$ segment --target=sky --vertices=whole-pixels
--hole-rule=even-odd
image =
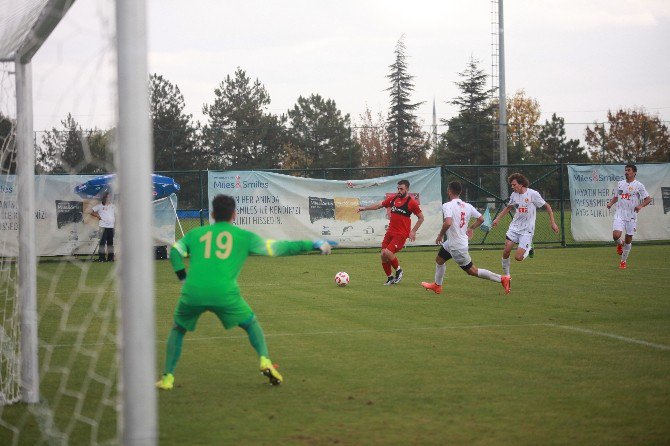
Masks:
[[[414,76],[413,102],[424,102],[416,113],[429,130],[435,100],[438,120],[454,117],[457,109],[448,103],[460,93],[455,83],[471,58],[477,59],[485,72],[491,73],[491,0],[415,0],[411,2],[393,0],[287,1],[147,0],[148,63],[150,73],[160,74],[180,88],[186,102],[186,112],[203,123],[202,105],[214,102],[214,90],[239,67],[265,86],[272,100],[268,110],[276,114],[285,113],[300,97],[317,93],[334,101],[342,112],[350,115],[354,124],[361,122],[360,116],[368,107],[374,114],[387,112],[389,101],[387,76],[398,39],[404,38],[409,74]],[[566,119],[569,136],[582,139],[586,124],[605,121],[608,110],[639,107],[670,122],[670,0],[519,0],[504,2],[506,90],[509,97],[520,89],[540,103],[543,122],[554,113]],[[69,113],[85,128],[112,126],[114,116],[113,87],[115,80],[113,64],[114,10],[111,0],[80,0],[73,5],[66,17],[33,59],[35,109],[34,130],[50,130]]]

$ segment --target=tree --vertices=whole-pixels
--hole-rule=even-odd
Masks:
[[[185,101],[178,87],[160,75],[152,74],[150,78],[150,107],[153,129],[154,159],[154,170],[160,171],[173,170],[181,170],[205,168],[207,158],[198,146],[196,136],[196,128],[192,123],[192,115],[184,113]]]
[[[265,111],[271,102],[269,94],[257,78],[253,83],[245,71],[238,67],[232,79],[229,74],[216,90],[214,104],[203,106],[203,113],[209,117],[209,122],[204,126],[202,134],[204,144],[211,151],[213,158],[212,167],[225,169],[233,167],[237,169],[274,168],[279,166],[286,138],[284,124],[285,118],[272,115]]]
[[[532,156],[533,162],[550,164],[569,163],[584,163],[590,161],[588,154],[578,139],[567,139],[565,129],[565,123],[563,118],[553,113],[550,121],[545,121],[539,132],[537,145],[532,148]],[[561,192],[558,176],[552,175],[543,180],[542,185],[544,189],[543,193],[545,197],[570,197],[569,181],[563,181],[563,189]],[[564,172],[559,172],[560,176]]]
[[[62,130],[54,127],[51,131],[46,131],[42,138],[42,143],[37,151],[36,162],[39,169],[45,172],[54,173],[68,173],[72,174],[87,173],[105,173],[113,170],[112,152],[109,150],[112,131],[93,130],[83,131],[69,112],[67,117],[61,121]]]
[[[285,169],[309,169],[312,165],[312,161],[308,157],[305,151],[289,142],[285,144],[284,148],[283,157],[281,163],[281,167]]]
[[[592,158],[596,162],[635,163],[657,161],[670,161],[670,136],[667,126],[661,122],[658,116],[650,116],[642,109],[621,109],[614,113],[607,111],[607,125],[595,123],[593,129],[587,126],[585,133],[585,141],[591,150]]]
[[[539,104],[536,99],[526,96],[525,90],[521,89],[516,92],[512,97],[507,99],[507,126],[508,148],[508,162],[511,164],[520,164],[528,161],[532,151],[537,147],[540,129],[539,122],[541,112]]]
[[[545,121],[540,130],[537,144],[533,149],[533,157],[536,162],[543,163],[580,163],[589,162],[589,155],[581,145],[579,139],[567,139],[565,129],[565,123],[564,118],[558,116],[554,113],[551,118],[551,121]]]
[[[85,131],[84,148],[88,147],[92,157],[91,166],[85,169],[86,172],[95,173],[105,173],[115,171],[114,154],[112,147],[112,142],[115,137],[115,129],[104,130],[96,129]]]
[[[436,150],[436,164],[491,164],[493,160],[493,152],[491,148],[493,140],[494,118],[495,103],[490,100],[491,90],[486,88],[488,75],[479,67],[479,60],[471,58],[465,70],[459,74],[461,80],[455,83],[461,92],[460,96],[449,102],[459,107],[459,114],[451,119],[442,119],[443,123],[448,125],[447,131],[441,135],[440,142]]]
[[[16,174],[16,155],[17,151],[16,144],[16,121],[0,113],[0,169],[3,174]]]
[[[288,111],[289,124],[288,135],[290,146],[295,153],[291,153],[289,157],[284,157],[282,168],[295,168],[299,166],[289,165],[290,159],[297,160],[304,164],[302,168],[359,167],[361,160],[361,147],[352,139],[350,118],[349,113],[343,116],[333,100],[329,99],[325,100],[318,94],[312,94],[309,98],[299,97],[295,106]]]
[[[384,120],[381,112],[373,119],[371,110],[366,107],[365,112],[360,116],[361,124],[357,128],[354,136],[356,140],[361,147],[362,153],[362,161],[361,165],[364,167],[386,167],[390,165],[391,154],[391,150],[388,133],[385,127]]]
[[[411,103],[411,94],[414,89],[413,77],[407,73],[406,49],[402,36],[398,41],[394,50],[395,60],[389,67],[391,71],[387,76],[391,85],[385,90],[390,92],[390,109],[387,121],[387,129],[391,150],[390,164],[395,165],[409,165],[418,164],[425,160],[428,147],[427,142],[428,137],[421,132],[421,127],[415,114],[415,110],[423,103]]]

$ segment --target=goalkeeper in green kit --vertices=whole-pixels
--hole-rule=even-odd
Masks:
[[[212,201],[212,216],[214,224],[193,229],[172,246],[170,253],[171,264],[178,278],[184,282],[180,298],[174,313],[174,324],[167,341],[165,369],[162,378],[155,384],[159,389],[172,390],[174,383],[174,371],[180,356],[184,337],[187,331],[194,331],[199,316],[206,311],[214,312],[226,329],[239,326],[246,331],[252,346],[259,356],[261,373],[267,377],[272,385],[279,385],[284,381],[270,359],[263,331],[253,311],[241,295],[237,279],[246,259],[250,253],[268,256],[286,256],[316,249],[328,255],[334,242],[323,240],[277,241],[264,238],[232,224],[236,216],[234,197],[218,194]],[[186,257],[190,257],[188,275],[182,260]]]

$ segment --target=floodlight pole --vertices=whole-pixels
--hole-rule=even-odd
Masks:
[[[148,90],[149,80],[147,56],[146,15],[146,0],[116,0],[118,79],[118,169],[119,192],[120,278],[121,326],[119,331],[121,351],[121,377],[122,413],[119,418],[120,444],[136,446],[152,446],[157,444],[157,396],[154,384],[156,359],[155,342],[154,289],[154,265],[152,251],[152,149]]]
[[[506,165],[508,164],[507,141],[507,127],[506,104],[505,79],[505,62],[504,37],[503,0],[498,0],[498,16],[499,60],[499,114],[499,151],[500,177],[500,195],[503,200],[508,199],[508,192],[507,177],[508,171]]]
[[[16,133],[17,147],[17,189],[19,230],[18,273],[18,288],[21,334],[20,346],[21,350],[21,387],[22,401],[26,403],[39,403],[39,381],[38,336],[36,279],[37,261],[35,211],[35,156],[33,140],[32,77],[32,71],[30,62],[23,63],[17,55],[15,62],[17,117],[17,129]]]

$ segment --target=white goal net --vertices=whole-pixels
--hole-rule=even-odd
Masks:
[[[155,444],[157,436],[153,307],[153,266],[151,254],[151,158],[148,116],[146,56],[144,49],[144,1],[0,0],[0,444]],[[106,193],[117,209],[113,248],[99,244],[102,231],[92,211]],[[80,188],[109,174],[116,174],[99,193]]]
[[[20,397],[20,351],[18,339],[20,334],[18,305],[17,300],[17,273],[15,259],[2,256],[0,262],[0,404],[5,405],[17,402]],[[0,139],[0,182],[6,184],[11,168],[16,162],[15,138],[16,110],[15,103],[7,99],[15,97],[12,75],[13,69],[12,63],[0,63],[0,70]],[[16,211],[7,205],[7,189],[3,186],[0,190],[0,212],[1,220],[4,224],[8,215]],[[6,243],[1,243],[0,250],[4,252],[7,248]]]

